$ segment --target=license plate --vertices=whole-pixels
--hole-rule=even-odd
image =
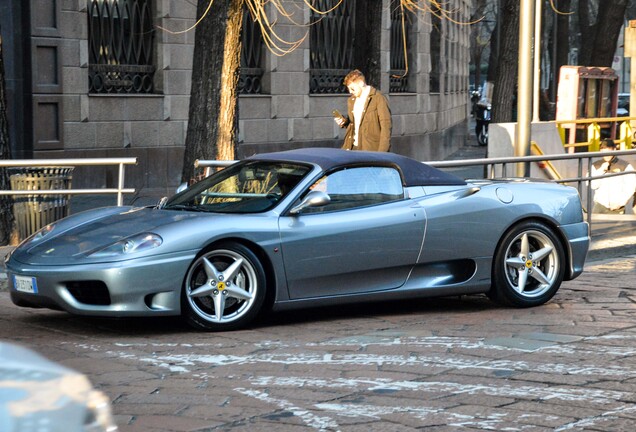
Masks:
[[[17,291],[36,294],[38,292],[36,278],[34,277],[22,276],[14,275],[14,286]]]

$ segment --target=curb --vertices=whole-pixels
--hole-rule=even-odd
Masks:
[[[636,254],[636,236],[627,236],[625,237],[621,237],[613,240],[601,239],[592,242],[586,261],[595,261],[608,258],[617,257]]]

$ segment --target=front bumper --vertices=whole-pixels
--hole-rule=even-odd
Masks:
[[[195,256],[195,251],[182,253],[156,256],[118,262],[82,265],[56,266],[35,266],[21,263],[12,258],[6,263],[11,299],[18,306],[58,309],[74,314],[82,315],[120,317],[180,315],[180,296],[184,277],[190,264]],[[77,297],[69,287],[84,284],[90,286],[89,282],[99,284],[106,287],[109,299],[108,304],[92,304]],[[15,285],[16,276],[35,278],[37,293],[20,292]]]

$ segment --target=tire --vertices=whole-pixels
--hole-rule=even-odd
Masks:
[[[488,143],[488,132],[486,128],[487,127],[482,127],[479,134],[478,135],[478,144],[481,146],[486,146]]]
[[[483,127],[482,123],[480,120],[476,120],[475,127],[475,135],[478,140]]]
[[[190,325],[200,330],[213,331],[235,330],[244,327],[254,319],[261,309],[265,298],[266,284],[265,273],[262,265],[254,253],[246,247],[237,243],[230,242],[220,244],[198,256],[193,262],[186,275],[182,292],[182,315]]]
[[[488,294],[490,298],[497,302],[516,307],[531,307],[544,304],[554,296],[563,281],[565,270],[565,254],[564,249],[560,241],[551,229],[543,223],[535,221],[527,221],[517,225],[507,232],[502,239],[494,257],[492,273],[493,281],[493,286]]]

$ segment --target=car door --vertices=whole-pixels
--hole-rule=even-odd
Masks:
[[[410,200],[405,199],[400,176],[396,169],[388,167],[356,167],[335,172],[317,181],[310,189],[321,189],[327,192],[331,198],[331,202],[323,207],[310,208],[298,215],[281,217],[279,221],[282,251],[290,298],[294,299],[362,293],[396,288],[404,284],[419,255],[424,236],[426,220],[424,210]]]

